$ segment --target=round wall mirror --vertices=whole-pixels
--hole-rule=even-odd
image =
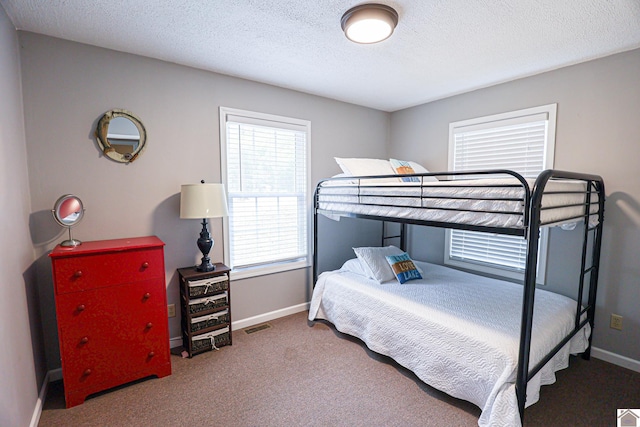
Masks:
[[[56,202],[52,211],[54,218],[58,224],[68,229],[68,239],[60,243],[61,246],[73,247],[81,244],[80,240],[73,239],[71,233],[71,228],[75,225],[80,222],[84,215],[84,209],[82,201],[76,196],[67,194],[60,197]]]
[[[140,119],[132,113],[126,110],[120,109],[113,109],[105,113],[99,121],[96,131],[96,137],[99,145],[105,156],[115,161],[122,163],[130,163],[137,159],[145,147],[146,139],[146,131]]]

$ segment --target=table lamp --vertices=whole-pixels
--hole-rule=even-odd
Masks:
[[[200,236],[197,240],[197,245],[203,255],[200,265],[195,268],[200,272],[206,272],[213,271],[216,267],[210,262],[209,253],[214,243],[209,233],[207,226],[209,218],[224,217],[228,216],[227,200],[224,185],[219,183],[212,183],[208,184],[201,180],[201,184],[189,184],[181,186],[180,212],[180,218],[185,219],[202,219],[202,228]]]

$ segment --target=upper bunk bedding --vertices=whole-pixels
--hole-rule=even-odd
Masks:
[[[530,197],[536,184],[535,180],[497,173],[493,173],[484,178],[444,180],[449,176],[441,176],[442,180],[437,180],[431,175],[408,175],[401,179],[397,176],[341,177],[325,180],[318,185],[316,193],[316,206],[319,212],[329,216],[333,214],[350,214],[418,221],[520,230],[528,225]],[[540,214],[540,225],[560,225],[584,220],[587,203],[590,202],[590,225],[596,224],[599,207],[597,190],[586,180],[552,179],[545,183]],[[413,179],[407,182],[402,179]]]
[[[310,307],[309,320],[324,319],[334,324],[339,331],[362,339],[371,350],[389,356],[412,371],[426,383],[455,397],[470,401],[482,409],[479,426],[517,426],[521,424],[515,387],[519,345],[522,299],[522,285],[482,277],[432,264],[415,262],[424,271],[423,278],[400,284],[396,281],[378,283],[364,276],[359,263],[356,259],[347,261],[340,270],[321,274],[315,287]],[[531,345],[530,366],[536,364],[574,329],[576,302],[568,297],[537,289]],[[555,372],[568,366],[569,353],[582,353],[588,346],[590,328],[588,322],[527,384],[527,407],[538,400],[540,386],[555,382]]]

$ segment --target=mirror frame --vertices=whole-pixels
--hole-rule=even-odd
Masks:
[[[83,242],[72,238],[71,232],[71,228],[79,223],[83,218],[85,210],[82,200],[77,196],[70,194],[66,194],[57,199],[52,210],[53,217],[58,224],[68,229],[68,239],[60,243],[60,246],[65,247],[74,247],[79,245]],[[65,222],[60,213],[62,206],[68,201],[74,199],[80,206],[78,217],[70,222]]]
[[[70,227],[75,225],[79,223],[83,218],[85,209],[83,203],[80,198],[71,194],[67,194],[62,196],[55,202],[54,207],[52,211],[54,218],[58,224],[64,227]],[[66,201],[74,199],[79,203],[80,207],[79,215],[76,219],[71,222],[64,222],[60,215],[60,210]]]
[[[104,155],[112,160],[121,163],[130,163],[136,160],[145,148],[146,142],[146,130],[140,119],[136,115],[129,111],[122,109],[113,109],[106,112],[101,118],[98,123],[95,134],[97,139],[98,144]],[[110,120],[120,117],[128,119],[135,125],[138,130],[140,137],[139,143],[137,149],[132,153],[123,154],[116,151],[111,145],[107,137]]]

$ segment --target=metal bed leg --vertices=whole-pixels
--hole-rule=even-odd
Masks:
[[[313,220],[313,264],[312,268],[313,272],[313,281],[312,285],[314,288],[317,281],[318,275],[318,214],[317,205],[318,207],[317,198],[317,190],[314,194]]]
[[[598,197],[598,223],[595,228],[595,232],[593,244],[592,257],[592,270],[590,274],[589,296],[588,301],[589,308],[587,312],[591,329],[592,331],[588,339],[589,343],[587,350],[582,355],[583,359],[589,360],[591,352],[593,332],[595,320],[596,299],[598,282],[601,250],[603,229],[605,196],[604,182],[600,181],[594,184]],[[587,215],[586,227],[588,224],[590,215]]]
[[[539,235],[538,219],[536,218],[531,227],[530,225],[528,237],[527,260],[525,271],[523,297],[520,340],[519,354],[516,383],[516,394],[521,421],[523,421],[527,394],[526,393],[528,380],[530,351],[532,332],[533,314],[536,284],[537,250]]]

